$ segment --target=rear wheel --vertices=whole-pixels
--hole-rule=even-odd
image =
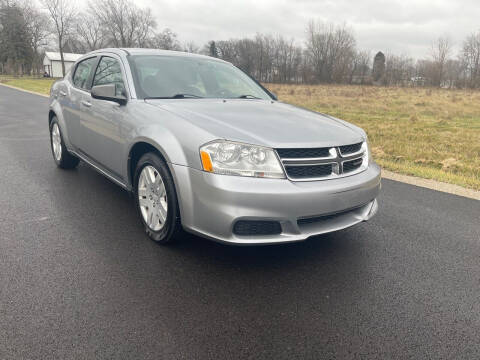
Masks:
[[[153,241],[163,244],[169,243],[175,240],[175,235],[177,235],[181,228],[177,197],[172,177],[166,164],[159,156],[154,153],[147,153],[141,157],[137,165],[135,173],[135,181],[134,185],[136,206],[147,234]]]
[[[51,146],[52,154],[57,166],[63,169],[72,169],[76,167],[79,162],[79,158],[69,153],[65,145],[57,118],[54,116],[50,124],[50,134]]]

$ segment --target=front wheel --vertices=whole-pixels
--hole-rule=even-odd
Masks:
[[[50,139],[52,154],[54,159],[57,166],[63,169],[72,169],[76,167],[79,162],[79,158],[69,153],[65,145],[57,118],[54,116],[50,124]]]
[[[135,190],[135,202],[147,235],[155,242],[163,244],[169,243],[175,240],[175,235],[177,235],[181,228],[177,197],[172,177],[166,164],[159,156],[154,153],[147,153],[141,157],[136,167],[134,188]]]

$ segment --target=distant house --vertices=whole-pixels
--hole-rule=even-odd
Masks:
[[[58,52],[46,52],[43,63],[44,71],[52,77],[63,77],[60,53]],[[68,53],[64,53],[65,72],[67,72],[77,59],[84,55],[80,54]]]
[[[411,85],[415,87],[420,86],[425,86],[426,82],[426,78],[425,77],[417,76],[411,78]]]

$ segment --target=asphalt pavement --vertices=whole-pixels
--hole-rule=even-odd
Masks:
[[[184,235],[178,244],[162,248],[146,238],[128,193],[82,163],[75,171],[64,171],[56,168],[50,152],[47,123],[48,99],[0,86],[0,359],[421,359],[480,359],[480,201],[460,197],[384,179],[378,214],[373,220],[339,232],[288,245],[259,247],[234,247],[219,244],[190,235]]]

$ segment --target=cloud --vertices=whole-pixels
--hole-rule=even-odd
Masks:
[[[208,41],[249,36],[253,36],[257,33],[281,34],[296,39],[299,44],[305,41],[305,27],[309,20],[314,19],[337,23],[345,23],[353,29],[357,38],[359,48],[375,51],[380,50],[406,54],[418,58],[427,56],[431,43],[440,36],[448,35],[458,47],[467,35],[480,29],[480,7],[476,0],[294,0],[225,0],[221,1],[209,0],[133,0],[140,6],[147,6],[151,9],[157,20],[160,29],[168,27],[177,33],[182,42],[194,42],[201,46]]]

